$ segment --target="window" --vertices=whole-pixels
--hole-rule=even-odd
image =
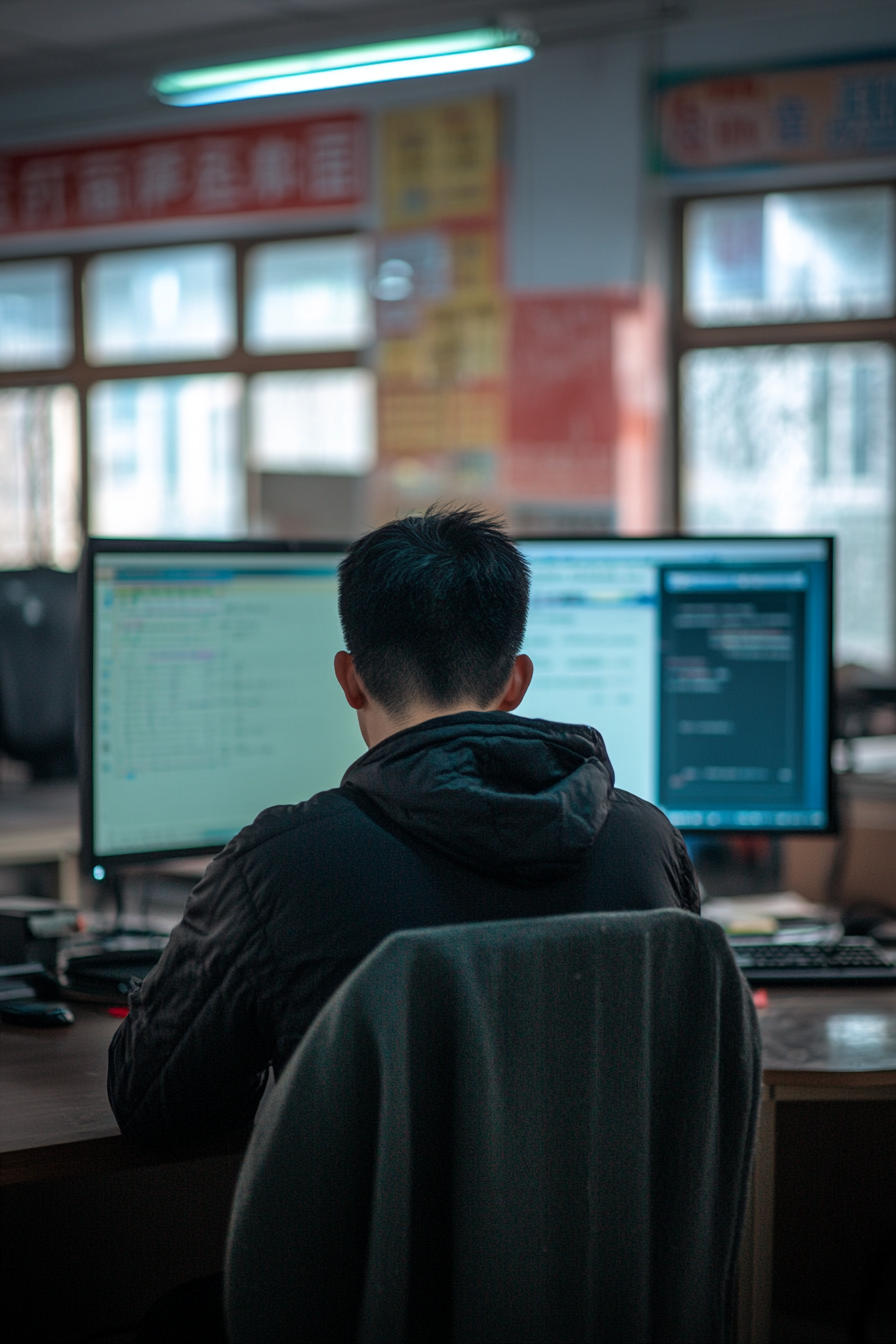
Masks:
[[[236,342],[236,316],[233,248],[217,244],[104,255],[94,258],[86,267],[84,288],[86,353],[90,363],[105,364],[220,356],[232,351]]]
[[[67,259],[0,264],[0,369],[57,368],[68,364],[73,352],[73,338],[71,316],[71,266]]]
[[[250,397],[250,463],[257,471],[361,475],[372,469],[375,457],[375,390],[372,372],[364,369],[259,374],[253,379]]]
[[[247,259],[247,300],[246,347],[254,353],[350,349],[368,345],[373,337],[372,300],[366,283],[371,263],[365,238],[347,237],[314,241],[269,243],[252,248]]]
[[[88,403],[91,452],[91,531],[97,535],[230,537],[245,531],[245,491],[239,444],[240,379],[232,374],[97,383],[91,390]]]
[[[836,655],[840,662],[854,661],[881,670],[892,667],[896,650],[894,573],[896,522],[894,393],[896,389],[896,192],[891,185],[695,200],[684,206],[682,237],[683,284],[679,332],[680,513],[683,530],[694,533],[834,533],[838,540]]]
[[[877,186],[847,190],[809,191],[691,202],[685,211],[685,313],[698,327],[770,321],[828,320],[872,316],[893,316],[894,306],[894,189]]]
[[[79,499],[80,484],[77,392],[69,386],[0,389],[0,566],[7,568],[28,568],[41,563],[70,569],[76,566],[80,554]]]
[[[270,492],[252,484],[252,475],[295,473],[348,477],[367,473],[375,461],[375,391],[373,374],[361,365],[373,337],[369,241],[361,236],[177,245],[0,264],[0,565],[77,564],[83,524],[98,535],[229,537],[277,526],[256,512]]]

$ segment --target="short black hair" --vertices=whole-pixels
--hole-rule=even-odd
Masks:
[[[442,708],[467,700],[483,707],[498,695],[509,677],[524,636],[529,602],[529,571],[527,562],[496,519],[477,508],[432,508],[423,515],[393,521],[363,536],[351,546],[339,567],[339,612],[347,648],[368,693],[391,713],[399,714],[416,700]]]

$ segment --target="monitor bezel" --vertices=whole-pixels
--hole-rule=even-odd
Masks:
[[[107,871],[139,865],[218,854],[225,846],[211,845],[109,854],[97,853],[94,844],[93,780],[94,567],[96,557],[106,552],[158,553],[259,554],[344,553],[350,542],[329,540],[229,540],[123,539],[90,537],[85,544],[79,569],[79,606],[81,631],[80,684],[77,749],[81,827],[81,868],[88,874],[99,864]],[[822,542],[827,550],[827,574],[826,597],[829,634],[827,668],[826,827],[803,827],[677,828],[692,838],[764,834],[772,837],[794,835],[835,835],[839,833],[838,798],[831,758],[835,721],[833,634],[835,613],[834,577],[836,538],[830,534],[778,535],[733,534],[686,536],[676,532],[645,536],[545,535],[513,535],[513,543],[540,544],[609,542],[616,546],[672,542],[716,544],[746,542]]]
[[[513,535],[514,542],[528,544],[543,543],[584,542],[640,545],[669,542],[718,544],[748,542],[767,543],[823,543],[827,551],[826,605],[828,625],[828,652],[826,669],[827,721],[825,800],[826,825],[822,827],[808,826],[768,827],[675,827],[683,834],[696,839],[717,836],[725,838],[747,835],[765,835],[771,838],[795,835],[820,836],[839,835],[841,828],[839,797],[832,760],[832,750],[836,721],[834,641],[835,623],[835,567],[837,538],[832,534],[688,534],[669,532],[627,536],[568,534],[550,535]]]
[[[345,554],[349,541],[264,539],[223,540],[106,538],[89,537],[85,543],[79,568],[80,665],[76,747],[77,751],[81,837],[81,869],[89,874],[99,865],[108,873],[129,867],[217,854],[226,846],[216,844],[105,854],[97,851],[94,841],[94,645],[94,574],[96,558],[106,553],[163,554],[197,553],[202,554]]]

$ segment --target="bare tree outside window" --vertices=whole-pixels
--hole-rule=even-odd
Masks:
[[[0,390],[0,565],[6,568],[25,568],[42,564],[71,569],[77,564],[82,539],[78,522],[80,483],[77,402],[74,388],[64,386]]]

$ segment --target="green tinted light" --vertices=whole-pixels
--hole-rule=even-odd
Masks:
[[[532,58],[537,39],[532,35],[496,28],[483,29],[324,51],[162,74],[153,79],[152,90],[161,101],[178,106],[191,106],[347,86],[520,63]]]

